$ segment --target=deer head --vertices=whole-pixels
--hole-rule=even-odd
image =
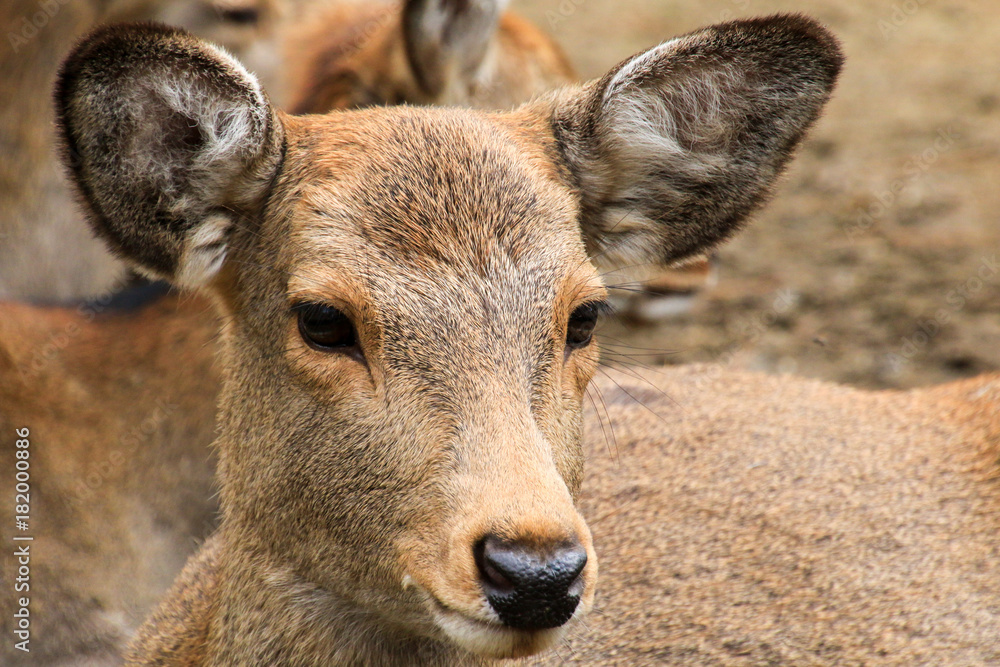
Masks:
[[[495,658],[532,654],[552,645],[592,605],[598,567],[588,527],[574,505],[582,481],[581,406],[599,357],[592,333],[606,296],[595,264],[602,260],[668,263],[708,250],[735,232],[768,191],[830,93],[840,66],[839,47],[826,31],[802,16],[779,16],[719,25],[663,44],[621,63],[599,81],[566,89],[507,114],[400,106],[295,118],[272,108],[253,76],[224,52],[165,26],[139,25],[104,28],[80,44],[63,68],[56,95],[65,155],[97,233],[141,271],[214,294],[225,316],[226,366],[219,435],[222,524],[215,544],[211,614],[202,649],[240,661],[272,663],[300,651],[331,659],[455,652]]]

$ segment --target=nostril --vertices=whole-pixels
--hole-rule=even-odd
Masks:
[[[580,576],[587,563],[586,549],[575,543],[540,548],[517,542],[504,541],[494,536],[488,536],[475,545],[474,554],[484,592],[490,605],[506,625],[521,629],[542,629],[560,626],[571,618],[580,600],[584,583]]]
[[[502,593],[507,593],[512,592],[514,588],[514,584],[504,573],[504,566],[496,561],[492,552],[488,557],[485,552],[485,541],[481,541],[477,546],[476,559],[477,566],[484,584],[490,588]]]
[[[578,582],[581,574],[587,563],[588,559],[586,551],[581,545],[576,545],[571,548],[564,550],[560,555],[559,565],[565,572],[571,584]]]

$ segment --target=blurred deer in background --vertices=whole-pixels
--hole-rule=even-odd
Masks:
[[[289,111],[296,114],[325,113],[329,111],[400,103],[442,106],[463,106],[486,110],[508,109],[553,89],[576,81],[576,76],[565,54],[555,41],[530,22],[504,9],[507,3],[501,0],[477,0],[460,4],[439,0],[409,0],[402,2],[341,3],[316,6],[289,34],[285,50],[291,82]]]
[[[0,303],[0,429],[4,459],[13,467],[16,429],[28,429],[30,531],[14,534],[31,536],[30,583],[13,598],[29,598],[31,653],[16,650],[13,639],[0,645],[0,663],[57,665],[118,664],[123,646],[191,554],[216,525],[214,488],[215,456],[209,446],[215,434],[216,398],[222,372],[214,356],[220,322],[205,299],[158,294],[154,285],[77,308],[48,308],[12,303]],[[19,564],[9,548],[0,560],[4,580],[13,581]],[[14,526],[13,499],[0,509],[9,545]],[[4,637],[13,638],[18,620],[7,606],[0,625]],[[14,499],[12,472],[0,487]]]

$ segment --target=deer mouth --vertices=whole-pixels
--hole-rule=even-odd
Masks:
[[[431,594],[433,619],[436,625],[453,643],[466,650],[482,657],[498,659],[527,657],[545,651],[559,642],[581,614],[581,610],[577,611],[569,621],[558,627],[535,630],[517,629],[504,624],[497,620],[484,620],[480,617],[475,617],[447,606]]]

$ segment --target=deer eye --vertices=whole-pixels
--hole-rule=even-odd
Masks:
[[[292,310],[297,314],[299,332],[305,342],[313,348],[323,352],[359,350],[357,335],[353,323],[343,312],[331,306],[318,303],[302,303],[293,306]]]
[[[580,305],[572,312],[567,325],[566,343],[569,348],[577,349],[587,346],[591,342],[601,309],[601,305],[598,301]]]

